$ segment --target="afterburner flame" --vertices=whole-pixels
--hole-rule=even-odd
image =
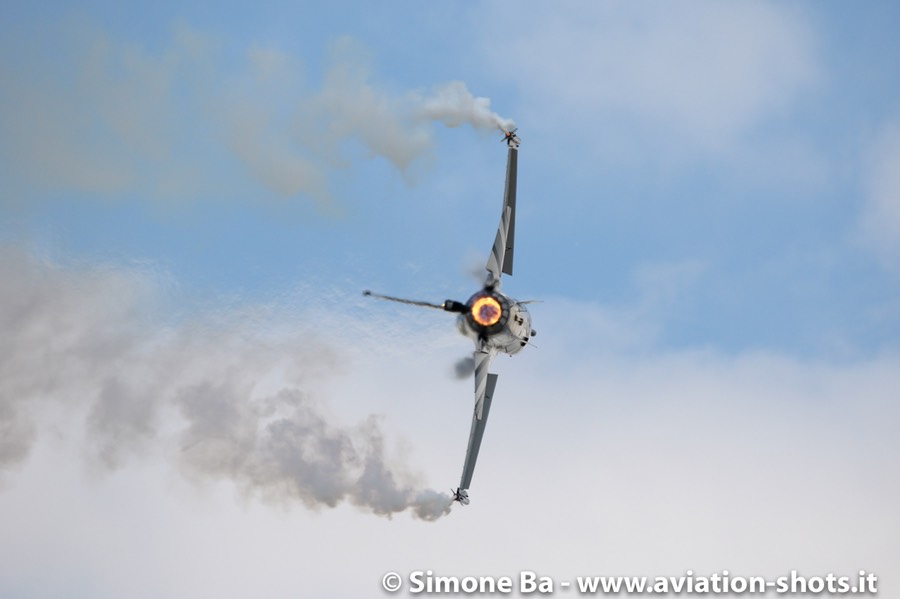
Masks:
[[[497,323],[500,319],[502,315],[502,309],[498,301],[494,298],[490,296],[486,296],[478,299],[472,305],[471,311],[474,321],[483,326],[491,326]]]

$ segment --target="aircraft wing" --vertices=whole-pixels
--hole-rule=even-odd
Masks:
[[[492,250],[487,263],[486,268],[490,274],[488,285],[492,286],[499,282],[502,273],[512,275],[514,251],[517,166],[518,148],[511,145],[508,150],[507,170],[503,206],[500,223]]]
[[[465,490],[469,488],[480,448],[498,376],[487,372],[494,357],[494,351],[484,348],[479,348],[475,353],[475,405],[465,461],[459,488]]]

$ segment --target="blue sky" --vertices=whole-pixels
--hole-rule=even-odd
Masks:
[[[640,273],[672,271],[662,342],[676,346],[712,344],[730,350],[773,346],[825,355],[893,347],[897,337],[894,224],[865,225],[881,134],[896,120],[897,81],[887,63],[896,52],[886,3],[854,11],[810,7],[715,9],[699,18],[687,12],[670,21],[663,9],[581,8],[570,8],[615,30],[622,19],[647,19],[613,35],[586,25],[576,28],[563,10],[544,21],[498,4],[467,11],[397,5],[399,13],[417,15],[411,22],[360,7],[325,12],[279,6],[220,14],[202,6],[135,11],[98,7],[45,15],[23,14],[7,42],[22,54],[8,66],[19,84],[41,82],[41,93],[56,95],[60,113],[67,93],[82,96],[61,118],[71,144],[89,143],[90,168],[105,170],[112,154],[137,156],[111,162],[133,180],[118,187],[64,177],[58,184],[34,155],[13,161],[16,172],[30,159],[30,180],[15,181],[6,203],[14,233],[37,230],[73,250],[114,260],[153,260],[195,289],[268,293],[322,273],[353,272],[361,262],[357,249],[394,238],[363,273],[377,272],[394,288],[401,282],[398,264],[414,259],[444,277],[455,256],[479,251],[490,229],[499,183],[489,175],[502,168],[503,154],[472,130],[431,130],[429,148],[402,172],[361,148],[354,130],[334,137],[341,166],[326,173],[333,213],[322,213],[306,194],[270,190],[245,175],[221,146],[224,125],[207,118],[215,96],[271,114],[271,128],[289,127],[294,105],[321,89],[328,70],[348,62],[386,104],[453,80],[464,80],[475,95],[490,96],[496,111],[519,119],[531,148],[522,161],[526,217],[523,221],[529,292],[627,306],[648,291]],[[154,76],[161,103],[138,106],[122,117],[148,122],[132,133],[156,139],[110,140],[89,104],[115,86],[124,104],[149,91]],[[284,78],[253,86],[253,52],[268,52],[284,61]],[[770,37],[738,39],[728,53],[708,53],[705,44],[725,43],[741,28],[741,18],[770,29]],[[194,189],[160,193],[181,162],[195,175]],[[98,81],[78,83],[72,74],[90,68],[89,47],[103,43],[104,58],[95,59]],[[436,236],[431,225],[399,228],[400,218],[441,224],[453,234]],[[19,154],[16,135],[8,135],[5,151]]]
[[[717,563],[707,548],[725,545],[703,514],[741,515],[760,505],[761,531],[811,537],[771,563],[737,547],[724,552],[748,568],[858,568],[897,563],[898,548],[881,533],[898,522],[876,508],[856,533],[835,522],[897,497],[900,481],[877,468],[895,463],[897,356],[900,334],[900,42],[894,30],[900,10],[891,2],[693,3],[349,3],[223,6],[209,2],[8,6],[0,31],[0,240],[4,245],[4,320],[14,331],[3,348],[7,376],[0,421],[21,444],[1,466],[0,524],[12,527],[11,510],[40,496],[56,451],[69,456],[66,492],[89,519],[101,501],[133,511],[145,503],[118,487],[133,479],[183,526],[206,509],[251,534],[278,536],[278,524],[322,537],[339,528],[359,561],[372,558],[365,533],[428,546],[426,524],[402,515],[389,522],[346,504],[317,513],[303,497],[279,512],[263,487],[210,461],[173,458],[170,441],[208,435],[184,394],[220,384],[234,404],[279,386],[315,395],[336,422],[356,422],[378,413],[389,444],[430,487],[454,480],[464,449],[466,418],[438,434],[431,426],[464,413],[468,387],[445,376],[449,364],[468,349],[446,318],[361,301],[364,288],[436,301],[469,297],[497,226],[506,154],[496,131],[443,125],[422,110],[454,81],[521,127],[516,275],[504,287],[516,297],[533,299],[539,349],[502,365],[500,390],[521,413],[492,415],[493,474],[472,496],[497,498],[460,526],[475,535],[519,530],[501,517],[514,495],[522,518],[542,512],[518,492],[542,463],[618,473],[624,482],[641,467],[671,488],[675,499],[663,506],[635,481],[613,493],[595,481],[583,485],[650,528],[639,534],[586,508],[558,518],[586,532],[568,538],[544,515],[533,526],[570,548],[571,564],[529,542],[486,568],[567,570],[594,553],[637,572],[694,567],[669,558],[681,548],[701,564]],[[759,498],[728,474],[707,484],[730,488],[719,502],[668,477],[667,458],[709,470],[711,445],[755,481],[782,480],[787,496]],[[873,469],[881,479],[821,503],[820,523],[789,518],[831,491],[819,481],[800,489],[786,464],[817,473]],[[61,550],[53,566],[85,572],[73,596],[114,596],[126,582]],[[648,536],[660,554],[620,561],[593,540],[605,534],[625,548]],[[25,573],[0,568],[0,588],[25,597],[53,591]],[[200,566],[192,578],[171,564],[168,595],[194,596],[208,579]],[[325,576],[307,581],[321,596],[371,592],[377,579],[361,574],[357,585],[329,587]],[[868,550],[813,550],[817,524]],[[80,534],[35,526],[15,528],[37,547]],[[461,575],[475,562],[433,549],[425,554]],[[209,477],[215,490],[199,495],[168,477],[187,468],[186,480]],[[748,549],[761,547],[748,517],[734,529]],[[217,551],[211,536],[197,528],[194,550]],[[163,548],[122,566],[137,574],[141,561],[166,560]],[[688,548],[680,521],[707,530]],[[285,596],[303,587],[269,571]],[[169,384],[150,385],[177,363],[185,364]],[[234,412],[263,426],[265,409]],[[405,568],[410,556],[396,549],[392,568]],[[582,414],[579,425],[566,424],[564,414]],[[278,537],[279,550],[304,552]],[[459,509],[433,526],[460,519]]]

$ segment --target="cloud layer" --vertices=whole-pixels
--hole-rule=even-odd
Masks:
[[[300,514],[287,550],[319,562],[342,555],[369,555],[359,571],[364,586],[391,568],[402,571],[425,567],[457,576],[475,572],[515,573],[534,562],[557,577],[587,573],[681,574],[688,567],[699,573],[726,568],[742,575],[782,575],[792,567],[813,574],[876,571],[888,593],[897,552],[889,534],[898,524],[894,507],[900,484],[891,462],[897,454],[897,356],[886,353],[861,362],[810,361],[766,350],[728,355],[709,347],[668,352],[656,349],[653,333],[633,330],[643,319],[641,308],[619,310],[552,298],[532,307],[542,343],[512,361],[496,360],[499,387],[473,488],[473,505],[435,526],[449,526],[446,544],[399,518],[389,531],[406,542],[381,548],[382,531],[364,539],[373,519],[336,510],[318,520]],[[446,323],[448,337],[430,335],[404,313],[375,327],[384,346],[344,370],[334,345],[321,341],[311,323],[336,331],[332,322],[270,307],[235,306],[196,318],[169,314],[164,284],[151,272],[119,267],[61,266],[8,247],[2,251],[0,322],[8,334],[0,345],[0,390],[4,499],[16,506],[19,480],[35,478],[28,452],[59,432],[67,446],[80,447],[110,478],[159,484],[139,474],[146,461],[181,472],[190,481],[229,482],[251,501],[318,511],[328,506],[357,505],[361,512],[389,515],[407,510],[426,520],[445,514],[449,497],[422,488],[387,440],[385,423],[372,415],[349,427],[334,413],[338,409],[368,410],[377,403],[410,441],[430,473],[458,473],[471,410],[469,385],[448,380],[445,370],[468,344]],[[38,452],[35,468],[48,469],[54,492],[91,503],[94,491],[56,486],[75,475],[56,473],[46,452]],[[275,574],[279,588],[334,589],[333,569],[292,581]],[[341,328],[354,338],[373,322],[351,310],[340,313]],[[182,550],[159,541],[166,568],[173,569]],[[308,546],[309,530],[334,537],[333,547]],[[82,558],[54,548],[56,559],[90,569]],[[132,498],[117,510],[153,511],[149,505]],[[106,565],[108,547],[93,545],[84,550]],[[209,577],[212,566],[200,560],[189,579]],[[223,580],[238,581],[259,569],[229,572]],[[166,588],[177,595],[189,588],[175,577]],[[65,527],[52,536],[60,541],[81,533]],[[229,516],[251,527],[252,515]],[[103,579],[111,590],[130,583]],[[197,515],[185,513],[186,526],[196,526]],[[170,491],[153,488],[145,492],[164,498]],[[473,545],[469,539],[480,534],[489,540]],[[40,533],[21,526],[23,538]],[[354,530],[335,531],[338,521]]]
[[[790,111],[799,93],[809,89],[821,76],[814,49],[815,39],[808,24],[790,8],[769,2],[734,6],[703,0],[677,6],[658,4],[651,10],[626,2],[593,3],[569,2],[522,12],[502,3],[495,7],[511,35],[497,36],[488,30],[486,43],[499,73],[516,83],[524,98],[532,98],[536,104],[555,107],[554,113],[541,112],[542,120],[553,119],[552,126],[577,136],[583,128],[591,133],[591,144],[617,149],[619,154],[631,155],[638,150],[675,156],[687,150],[703,154],[729,149],[755,126]]]

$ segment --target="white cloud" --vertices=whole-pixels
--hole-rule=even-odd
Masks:
[[[256,499],[279,489],[264,485],[237,506],[233,490],[248,491],[272,465],[289,465],[307,449],[300,434],[283,454],[257,437],[268,423],[296,421],[291,402],[268,405],[288,377],[292,388],[314,393],[317,414],[336,424],[380,411],[382,432],[407,439],[384,452],[392,460],[413,454],[420,469],[450,486],[459,475],[471,413],[471,386],[452,379],[447,370],[470,346],[438,312],[410,312],[385,320],[381,304],[365,309],[364,298],[329,300],[330,312],[298,315],[280,308],[233,307],[201,323],[170,322],[157,316],[153,278],[127,269],[65,269],[4,252],[4,277],[20,294],[4,293],[2,404],[35,427],[31,456],[5,475],[6,487],[0,494],[0,587],[52,594],[62,582],[70,595],[121,596],[139,579],[148,578],[147,594],[186,597],[211,588],[220,596],[246,596],[248,588],[265,588],[268,594],[332,596],[376,593],[383,572],[428,569],[447,575],[513,575],[527,568],[560,578],[579,575],[708,573],[722,568],[743,575],[780,576],[795,568],[808,575],[873,570],[882,579],[881,596],[897,592],[896,504],[900,491],[896,467],[900,358],[890,353],[855,363],[809,361],[765,351],[728,356],[713,349],[659,352],[650,336],[626,334],[641,318],[617,322],[619,313],[587,303],[550,301],[533,306],[540,347],[494,364],[501,378],[468,507],[428,525],[401,516],[390,521],[345,506],[309,513],[305,501],[286,502],[282,511]],[[77,446],[83,434],[101,458],[114,458],[119,470],[88,482],[79,471]],[[651,289],[687,267],[645,273]],[[214,482],[198,492],[174,472]],[[328,467],[318,473],[338,485],[342,476]],[[358,440],[352,426],[329,429]],[[85,411],[112,417],[82,419]],[[609,334],[627,347],[619,352]],[[322,441],[341,443],[339,433]]]
[[[530,4],[525,11],[519,3],[492,4],[485,31],[489,53],[500,76],[514,80],[522,96],[532,101],[530,119],[577,137],[581,128],[589,130],[592,144],[629,155],[640,151],[678,155],[686,151],[712,152],[730,149],[753,127],[791,109],[800,94],[820,77],[812,28],[794,8],[775,3],[735,4],[701,0],[687,3],[573,2]]]
[[[861,218],[862,227],[867,243],[885,256],[885,261],[892,269],[900,256],[900,126],[896,120],[884,126],[877,140],[873,143],[866,156],[868,163],[863,169],[864,182],[866,195]]]

